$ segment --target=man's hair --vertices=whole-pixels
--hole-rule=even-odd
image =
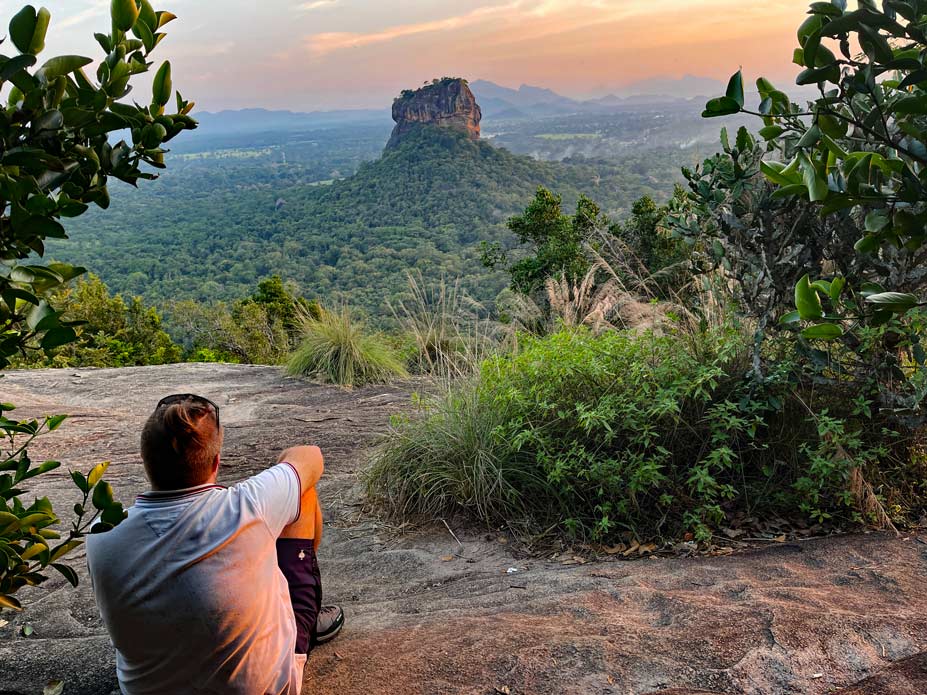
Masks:
[[[179,489],[196,486],[207,482],[213,471],[213,464],[220,451],[223,439],[213,407],[207,403],[190,399],[157,408],[147,420],[141,435],[141,454],[147,477],[154,488],[165,490]]]

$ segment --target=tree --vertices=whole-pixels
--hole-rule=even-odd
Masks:
[[[85,278],[79,278],[75,287],[69,287],[54,296],[54,304],[62,311],[62,319],[75,322],[77,339],[54,350],[29,353],[23,362],[29,366],[74,367],[86,366],[101,367],[141,366],[173,363],[182,360],[182,350],[163,329],[161,316],[154,308],[146,305],[140,297],[133,297],[127,302],[119,295],[111,295],[107,286],[96,276],[91,274]],[[14,360],[13,364],[18,367],[21,360]]]
[[[855,251],[886,271],[894,290],[905,280],[921,281],[927,274],[924,261],[927,256],[927,146],[927,38],[920,22],[927,11],[926,0],[886,0],[879,11],[872,0],[860,0],[858,10],[848,11],[845,0],[812,3],[807,18],[797,30],[799,45],[793,60],[803,68],[796,83],[817,86],[820,96],[802,109],[763,77],[756,81],[762,102],[756,111],[745,109],[742,73],[732,76],[725,96],[709,101],[703,115],[710,117],[742,112],[762,117],[769,152],[788,155],[788,161],[765,160],[760,166],[767,179],[778,186],[777,197],[798,197],[819,205],[823,217],[847,209],[861,223],[858,237],[853,239]],[[796,302],[800,319],[817,324],[808,329],[809,335],[838,337],[846,328],[839,319],[825,317],[822,300],[859,315],[866,322],[885,323],[893,312],[903,312],[921,303],[918,296],[909,292],[888,292],[855,287],[863,303],[841,292],[832,297],[810,279],[796,284]],[[854,54],[853,45],[859,45],[863,52]],[[827,44],[840,51],[839,58]]]
[[[82,56],[56,56],[32,71],[42,50],[51,16],[47,9],[25,6],[9,23],[9,40],[18,53],[12,57],[0,54],[0,89],[10,83],[8,103],[0,109],[0,370],[17,354],[32,349],[47,351],[75,340],[75,325],[49,304],[49,296],[84,270],[62,263],[41,264],[33,259],[44,255],[46,239],[67,237],[60,219],[81,216],[91,203],[106,209],[109,203],[108,180],[111,176],[132,185],[155,176],[147,167],[164,168],[164,142],[197,125],[188,115],[193,106],[176,94],[177,113],[164,113],[172,92],[170,63],[164,62],[154,76],[150,106],[121,103],[131,89],[130,80],[150,68],[149,57],[165,34],[160,30],[175,17],[170,12],[155,12],[147,0],[111,0],[112,32],[94,35],[106,54],[97,69],[94,82],[83,70],[94,61]],[[114,500],[111,486],[103,480],[106,464],[97,465],[87,475],[73,470],[70,475],[83,497],[74,507],[75,519],[64,539],[56,528],[60,521],[47,497],[25,505],[23,484],[61,465],[53,460],[34,466],[27,449],[35,438],[60,427],[65,415],[19,420],[8,417],[14,405],[0,402],[0,608],[22,608],[14,594],[24,586],[40,584],[47,579],[46,568],[54,568],[76,586],[77,574],[60,560],[80,545],[86,533],[107,531],[126,517],[121,504]],[[130,129],[132,142],[109,143],[109,133]],[[140,323],[149,319],[140,311]]]
[[[531,255],[509,264],[508,257],[499,245],[483,245],[483,264],[490,268],[505,266],[512,279],[512,289],[528,296],[539,294],[548,278],[565,279],[574,284],[583,278],[590,266],[585,247],[597,229],[607,228],[607,221],[596,204],[584,196],[580,196],[574,216],[565,215],[562,210],[562,197],[540,186],[533,200],[522,214],[508,219],[507,226],[517,237],[519,244],[528,245]]]
[[[50,18],[49,10],[26,5],[9,24],[9,40],[19,55],[0,57],[0,88],[10,82],[8,103],[0,111],[0,348],[0,368],[7,365],[11,356],[30,348],[51,349],[75,339],[75,331],[48,302],[48,294],[84,271],[64,263],[40,264],[30,259],[44,254],[46,239],[68,237],[61,220],[82,215],[92,203],[104,209],[109,205],[108,179],[112,177],[135,186],[140,180],[156,178],[149,168],[164,168],[164,143],[197,124],[188,114],[194,105],[176,94],[176,113],[164,112],[172,93],[171,64],[165,60],[154,75],[150,106],[121,102],[132,91],[131,78],[149,71],[151,54],[165,35],[162,28],[175,17],[170,12],[154,11],[147,0],[112,0],[112,32],[94,35],[106,55],[95,70],[95,81],[84,72],[93,59],[72,55],[52,57],[33,70],[43,49]],[[131,131],[131,145],[123,140],[111,145],[108,134],[125,130]]]
[[[927,39],[920,20],[927,14],[926,0],[886,0],[879,10],[871,0],[860,0],[857,10],[848,10],[844,0],[812,3],[807,17],[798,30],[794,61],[803,68],[796,83],[817,86],[819,96],[801,108],[764,78],[756,80],[761,102],[756,111],[744,108],[743,76],[738,71],[729,82],[726,95],[709,101],[703,115],[708,117],[743,112],[763,118],[764,127],[758,132],[766,141],[766,157],[757,164],[774,189],[770,198],[793,202],[806,218],[787,233],[825,263],[809,263],[794,282],[794,310],[781,317],[781,323],[801,330],[799,344],[820,377],[847,380],[847,371],[858,377],[868,376],[867,385],[877,392],[881,408],[913,425],[923,421],[925,351],[921,344],[923,315],[911,310],[924,304],[921,297],[927,283],[927,98]]]

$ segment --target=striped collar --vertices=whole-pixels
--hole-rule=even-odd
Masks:
[[[149,491],[139,494],[136,499],[136,503],[155,503],[172,502],[191,497],[216,489],[225,489],[224,486],[212,483],[208,483],[188,488],[174,490],[154,491]]]

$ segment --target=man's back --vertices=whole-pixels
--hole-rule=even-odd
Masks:
[[[88,562],[99,608],[116,648],[118,677],[123,691],[132,695],[139,693],[298,693],[305,658],[294,654],[296,633],[286,580],[277,565],[275,542],[281,530],[299,514],[300,482],[293,469],[284,463],[229,489],[209,484],[186,490],[141,495],[126,520],[113,531],[88,538]]]

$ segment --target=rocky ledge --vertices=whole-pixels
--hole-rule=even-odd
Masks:
[[[900,538],[877,534],[812,539],[727,556],[626,561],[531,554],[505,535],[469,527],[457,518],[397,526],[372,516],[364,503],[362,481],[368,449],[388,426],[390,414],[410,408],[410,395],[421,383],[347,391],[294,379],[271,367],[193,364],[123,369],[8,372],[0,382],[0,398],[20,404],[19,414],[71,413],[61,429],[36,443],[34,458],[60,457],[66,467],[87,468],[103,459],[113,461],[108,473],[119,498],[129,502],[146,486],[137,453],[139,428],[155,402],[166,393],[198,391],[220,404],[226,435],[221,481],[232,482],[266,467],[280,447],[300,442],[317,442],[326,453],[326,474],[319,489],[326,516],[326,532],[320,555],[326,600],[343,604],[349,621],[341,637],[312,653],[303,692],[319,695],[569,694],[659,695],[924,695],[927,691],[927,542],[914,532]],[[64,679],[66,695],[117,695],[113,652],[94,605],[81,552],[71,559],[82,579],[76,591],[56,575],[39,590],[21,592],[27,610],[0,618],[0,694],[39,695],[48,679]],[[65,469],[49,473],[35,490],[66,510],[75,499]]]
[[[432,125],[457,129],[465,133],[472,139],[479,139],[480,133],[481,110],[465,79],[457,78],[443,78],[416,90],[405,90],[395,100],[392,107],[392,116],[396,124],[386,148],[395,147],[409,131],[423,125]]]

